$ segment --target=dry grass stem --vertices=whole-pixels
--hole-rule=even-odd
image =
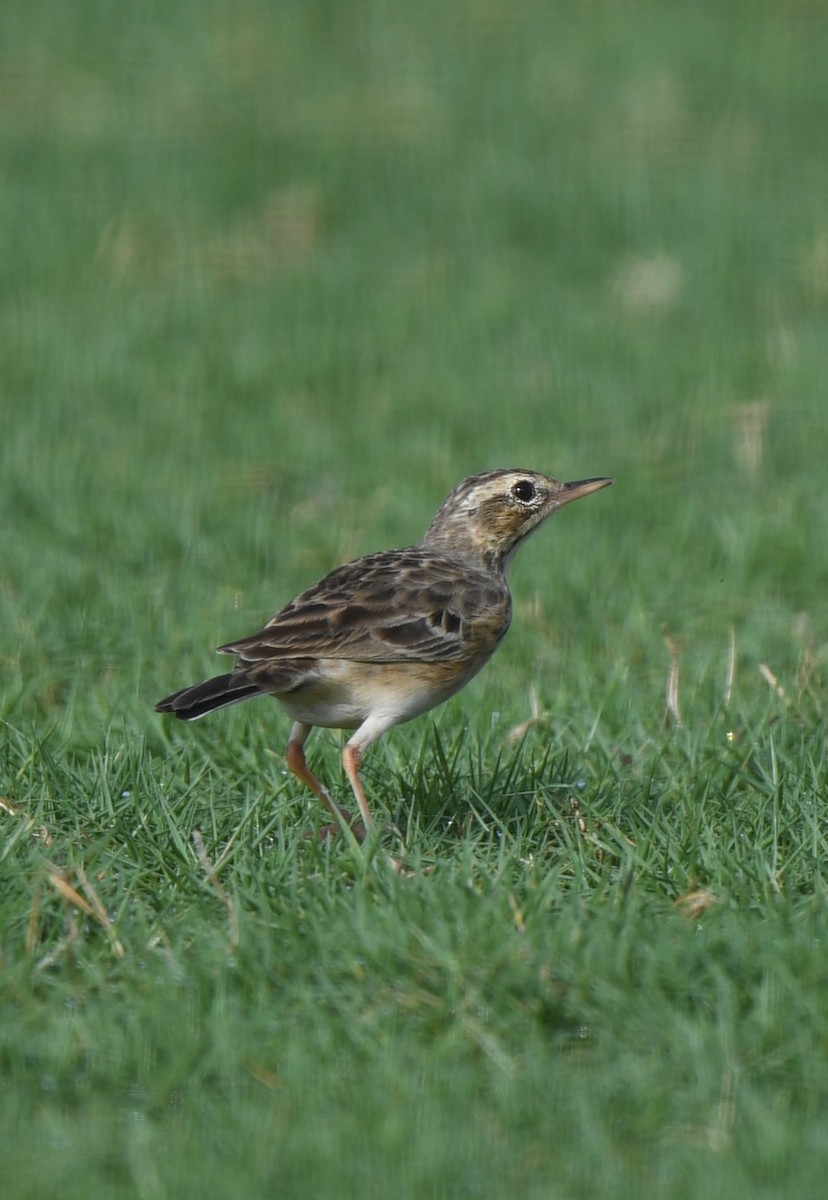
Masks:
[[[758,667],[760,673],[777,696],[787,704],[790,704],[790,700],[783,687],[778,681],[777,677],[768,665],[764,663],[760,663]]]
[[[670,656],[670,666],[668,672],[666,688],[666,711],[665,718],[670,715],[679,729],[682,725],[679,701],[679,680],[680,676],[679,657],[679,645],[676,639],[666,635],[664,640]]]
[[[763,399],[740,405],[733,410],[734,451],[736,459],[744,473],[752,478],[757,478],[762,468],[765,451],[765,443],[770,411],[770,404]]]
[[[4,812],[10,816],[22,821],[25,825],[25,831],[31,833],[33,837],[43,842],[48,846],[52,843],[52,835],[46,826],[39,825],[26,813],[19,810],[6,797],[0,797],[0,811]]]
[[[237,911],[232,898],[227,892],[217,875],[216,871],[207,854],[200,831],[194,829],[192,837],[198,858],[206,877],[228,914],[229,936],[229,944],[231,949],[235,949],[238,945],[239,939],[239,928]]]
[[[80,910],[97,921],[105,931],[114,955],[119,958],[123,957],[125,949],[115,934],[111,921],[95,890],[89,882],[82,867],[75,867],[77,876],[85,896],[69,883],[62,871],[54,865],[49,870],[47,877],[49,884],[60,894],[67,904]]]
[[[35,968],[35,973],[41,973],[48,969],[61,959],[79,938],[80,930],[74,910],[71,906],[67,912],[66,922],[68,929],[67,935],[39,960]]]
[[[529,689],[530,709],[530,716],[525,720],[511,727],[507,733],[505,739],[506,745],[510,746],[522,740],[530,729],[548,720],[551,714],[547,711],[540,711],[536,686],[532,684]]]
[[[734,626],[730,625],[728,629],[728,658],[723,701],[723,709],[727,710],[731,702],[736,670],[736,638]]]
[[[521,933],[525,933],[525,920],[522,913],[516,898],[512,892],[509,892],[508,899],[510,907],[517,930]]]

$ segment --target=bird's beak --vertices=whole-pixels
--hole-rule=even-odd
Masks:
[[[593,478],[564,483],[555,497],[556,505],[561,506],[589,495],[613,483],[613,479],[606,477]]]

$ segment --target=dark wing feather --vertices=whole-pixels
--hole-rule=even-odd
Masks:
[[[488,644],[493,647],[507,629],[510,617],[510,596],[504,579],[492,577],[416,546],[403,550],[381,552],[341,566],[289,603],[258,633],[221,647],[221,652],[237,654],[244,663],[292,657],[335,658],[369,662],[447,662],[464,660]]]

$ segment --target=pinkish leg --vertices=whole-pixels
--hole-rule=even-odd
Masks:
[[[315,776],[308,767],[304,752],[304,744],[313,727],[296,721],[292,727],[286,751],[286,762],[290,771],[298,778],[316,795],[321,799],[336,820],[336,824],[324,827],[320,832],[320,836],[325,837],[340,831],[340,821],[351,828],[357,838],[362,839],[364,832],[359,823],[355,824],[348,812],[337,805],[326,788]]]

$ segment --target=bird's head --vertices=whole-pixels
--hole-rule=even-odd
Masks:
[[[611,484],[613,479],[604,477],[568,482],[562,482],[534,471],[507,469],[473,474],[456,486],[439,509],[424,537],[422,544],[462,558],[468,558],[491,568],[504,568],[513,554],[526,537],[559,508]]]

